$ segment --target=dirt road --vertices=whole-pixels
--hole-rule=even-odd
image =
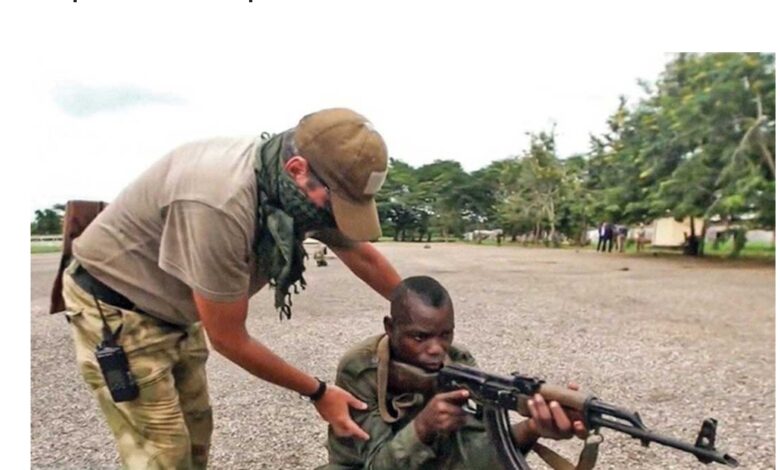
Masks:
[[[773,468],[775,457],[775,273],[773,267],[741,267],[688,260],[640,259],[596,252],[437,244],[426,250],[421,244],[378,244],[403,275],[427,274],[438,278],[453,295],[456,312],[456,341],[472,350],[482,367],[497,372],[523,371],[559,384],[574,380],[604,400],[639,410],[647,426],[692,442],[704,417],[719,419],[719,446],[729,451],[748,469]],[[118,468],[118,461],[109,433],[76,370],[68,327],[62,315],[48,316],[45,308],[58,257],[51,255],[32,256],[31,323],[32,339],[32,468]],[[258,381],[214,352],[207,367],[216,423],[211,458],[213,468],[310,468],[325,462],[325,427],[311,407],[292,393]],[[287,360],[316,375],[332,378],[340,354],[356,341],[381,331],[381,319],[387,309],[386,302],[355,279],[338,260],[331,259],[328,268],[316,268],[311,261],[307,272],[308,290],[294,299],[293,320],[280,323],[267,290],[252,299],[249,330]],[[598,469],[702,469],[694,457],[655,446],[644,450],[638,442],[606,430]],[[579,447],[568,442],[556,446],[574,458]]]

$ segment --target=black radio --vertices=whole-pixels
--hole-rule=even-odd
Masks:
[[[95,354],[105,381],[114,402],[121,402],[134,400],[139,394],[139,389],[129,368],[129,364],[125,352],[121,346],[114,344],[107,344],[103,341],[96,349]]]
[[[96,347],[95,354],[105,381],[114,402],[132,401],[139,396],[139,388],[130,370],[128,360],[124,350],[117,342],[122,326],[118,327],[116,332],[112,332],[106,320],[101,307],[100,302],[92,291],[92,293],[103,323],[103,341]]]

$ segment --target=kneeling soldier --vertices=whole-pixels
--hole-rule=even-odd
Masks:
[[[372,437],[367,441],[338,437],[330,427],[328,441],[329,463],[324,469],[370,468],[375,469],[495,469],[501,466],[483,424],[461,408],[468,401],[468,392],[462,389],[433,395],[407,389],[395,382],[392,374],[387,373],[390,360],[407,363],[433,372],[448,364],[455,363],[475,366],[476,362],[467,350],[453,345],[454,319],[453,305],[448,292],[434,279],[424,276],[406,278],[392,293],[390,316],[384,318],[385,334],[369,338],[356,345],[343,356],[338,367],[336,384],[368,404],[368,410],[352,410],[353,419]],[[576,434],[580,439],[588,436],[583,422],[566,413],[557,402],[547,403],[539,394],[528,404],[533,418],[513,425],[512,432],[515,444],[526,453],[539,438],[567,439]]]

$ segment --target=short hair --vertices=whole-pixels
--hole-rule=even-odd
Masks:
[[[282,162],[287,163],[292,157],[301,155],[295,143],[295,129],[291,129],[282,133],[282,148],[281,152]],[[327,186],[320,177],[316,174],[311,166],[309,166],[310,173],[315,184],[322,186]]]
[[[282,153],[281,151],[282,161],[286,163],[291,157],[299,155],[297,147],[295,143],[295,129],[291,129],[284,132],[282,138]]]
[[[447,290],[436,280],[428,276],[413,276],[405,279],[396,287],[391,295],[391,306],[396,305],[404,301],[408,296],[410,292],[414,293],[425,305],[437,308],[443,307],[451,304],[451,299]]]

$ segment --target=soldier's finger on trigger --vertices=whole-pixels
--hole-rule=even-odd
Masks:
[[[463,389],[449,391],[438,395],[447,402],[459,404],[463,403],[467,400],[469,395],[468,391]]]

